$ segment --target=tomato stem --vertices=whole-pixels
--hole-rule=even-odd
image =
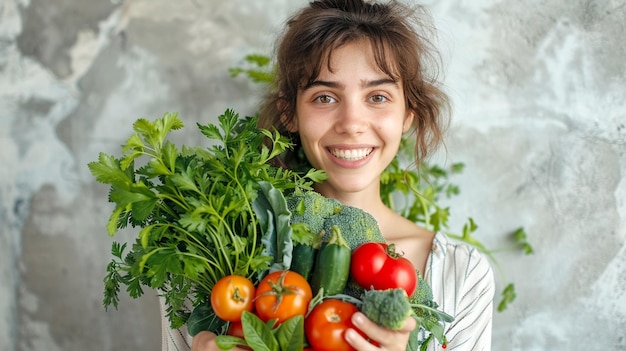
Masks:
[[[291,286],[285,285],[285,278],[289,270],[282,271],[277,281],[268,280],[271,290],[260,294],[257,297],[272,295],[276,296],[276,301],[272,309],[277,310],[282,301],[284,295],[293,294],[297,294],[297,286]]]
[[[388,256],[394,259],[397,259],[403,257],[403,253],[398,253],[395,249],[395,244],[391,243],[392,244],[388,244],[386,248],[386,252]]]
[[[233,300],[237,302],[245,302],[245,300],[242,296],[239,288],[237,287],[235,287],[232,297]]]

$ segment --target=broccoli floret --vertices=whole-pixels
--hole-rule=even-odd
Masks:
[[[399,288],[394,289],[378,290],[371,289],[364,292],[362,298],[361,312],[365,314],[370,320],[383,327],[393,330],[398,330],[402,328],[406,319],[412,315],[413,311],[407,295],[404,289]]]
[[[417,288],[409,300],[414,312],[414,317],[418,323],[418,325],[430,331],[432,334],[440,343],[445,344],[446,340],[443,327],[442,322],[452,322],[455,318],[442,311],[438,310],[438,305],[433,299],[433,293],[429,284],[418,273],[418,283]],[[416,328],[415,332],[421,328]]]
[[[352,250],[366,242],[385,242],[377,222],[375,218],[370,214],[356,207],[343,205],[340,212],[326,219],[323,229],[325,230],[326,234],[330,233],[330,228],[335,225],[339,227],[344,238]]]
[[[286,199],[287,207],[291,214],[290,224],[293,225],[301,223],[306,225],[306,229],[312,234],[319,234],[324,228],[324,223],[326,219],[332,216],[340,211],[342,207],[341,203],[335,199],[327,198],[314,191],[309,191],[299,194],[290,195]]]
[[[438,304],[433,300],[433,294],[430,285],[424,280],[420,274],[418,274],[418,281],[416,290],[410,298],[410,302],[414,307],[414,311],[421,324],[432,323],[439,323],[439,317],[430,310],[419,306],[425,306],[429,308],[436,309],[438,308]]]
[[[416,290],[410,298],[411,304],[423,304],[428,306],[432,303],[434,303],[432,290],[430,286],[423,278],[421,274],[418,274],[418,280]]]

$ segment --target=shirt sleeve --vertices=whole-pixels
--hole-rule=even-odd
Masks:
[[[444,328],[448,343],[446,350],[463,351],[491,351],[493,304],[495,285],[492,268],[487,258],[475,248],[466,244],[446,242],[443,246],[438,246],[442,252],[432,267],[430,279],[435,301],[439,304],[439,308],[454,317],[454,321],[446,324]],[[433,342],[429,346],[429,350],[442,349]]]

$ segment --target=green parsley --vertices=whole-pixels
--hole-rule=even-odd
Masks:
[[[103,305],[118,307],[120,287],[124,285],[131,297],[136,298],[143,294],[143,287],[155,288],[164,296],[168,308],[167,315],[173,328],[181,327],[186,322],[190,312],[185,304],[189,300],[194,307],[208,301],[212,287],[223,275],[238,274],[255,281],[274,263],[267,246],[262,243],[264,232],[253,205],[261,190],[261,184],[267,185],[283,194],[312,189],[312,184],[325,179],[325,173],[311,169],[305,173],[298,173],[273,166],[270,161],[292,146],[287,138],[277,133],[257,128],[256,117],[241,118],[231,109],[218,117],[219,125],[198,125],[199,131],[214,143],[206,148],[183,146],[179,148],[167,139],[169,132],[183,128],[183,123],[177,114],[167,114],[153,121],[142,118],[133,123],[134,134],[123,144],[121,157],[101,153],[98,159],[88,165],[96,180],[110,186],[109,201],[116,204],[106,227],[111,236],[129,225],[141,228],[132,245],[116,242],[112,243],[112,253],[114,257],[107,267]]]

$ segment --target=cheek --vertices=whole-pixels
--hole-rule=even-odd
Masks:
[[[383,123],[378,125],[377,128],[379,134],[384,135],[386,139],[392,139],[401,138],[406,130],[405,126],[406,124],[396,119],[390,119]]]
[[[323,120],[312,118],[303,117],[299,118],[296,117],[297,121],[293,121],[297,126],[297,130],[303,143],[316,143],[321,139],[328,129],[328,126],[323,123]]]
[[[305,153],[308,159],[312,162],[315,155],[321,152],[319,148],[321,136],[309,132],[304,134],[300,133],[300,140]]]

